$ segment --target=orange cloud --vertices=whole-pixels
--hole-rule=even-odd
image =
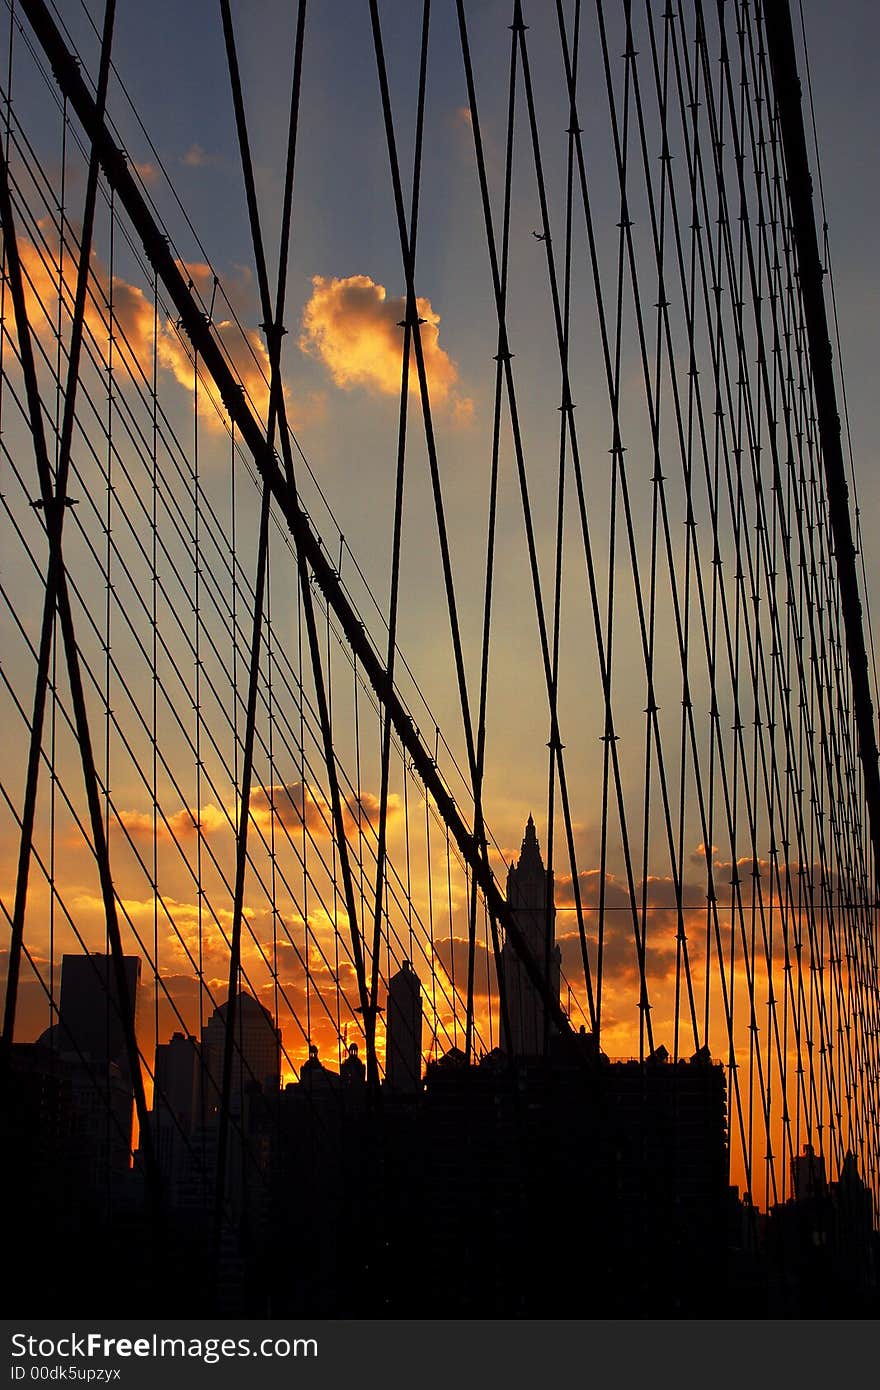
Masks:
[[[311,834],[330,836],[332,826],[332,812],[330,804],[319,789],[306,786],[302,781],[283,785],[277,785],[266,791],[260,789],[252,794],[251,813],[255,820],[268,823],[272,810],[278,820],[290,831],[304,825]],[[369,826],[375,833],[379,817],[379,799],[373,793],[363,790],[360,797],[343,803],[343,823],[347,837],[356,834],[358,829],[358,803],[362,814],[362,830]],[[392,793],[388,799],[388,816],[389,822],[401,813],[400,797]]]
[[[173,839],[177,840],[194,838],[200,827],[203,837],[231,827],[230,815],[214,804],[208,803],[201,808],[201,818],[197,819],[195,811],[185,807],[164,818],[158,817],[155,829],[156,840],[161,843],[168,843]],[[133,810],[120,810],[117,814],[121,824],[135,843],[144,844],[152,843],[154,832],[152,813]]]
[[[37,334],[54,333],[57,315],[60,283],[63,315],[68,319],[73,307],[77,269],[77,263],[69,248],[65,248],[62,271],[57,239],[42,226],[47,242],[41,248],[25,238],[20,239],[18,248],[24,276],[25,301],[30,329]],[[114,276],[112,284],[114,317],[118,331],[114,336],[114,366],[130,375],[135,361],[140,363],[145,374],[149,374],[153,336],[153,309],[141,290]],[[85,308],[85,324],[99,354],[106,359],[109,340],[109,330],[105,307],[110,295],[111,281],[107,270],[93,253],[91,270],[92,284]]]
[[[345,390],[361,387],[396,396],[400,391],[403,333],[399,325],[406,313],[405,296],[388,297],[385,287],[363,274],[342,278],[313,277],[313,292],[303,311],[303,330],[299,341],[300,349],[324,362],[335,384]],[[422,323],[420,333],[432,402],[449,406],[457,423],[466,423],[473,411],[473,402],[458,391],[459,373],[456,363],[439,344],[440,317],[427,298],[418,297],[416,303]],[[418,393],[418,380],[414,354],[409,369],[409,392]]]
[[[148,161],[142,162],[132,161],[132,166],[143,182],[149,185],[155,184],[158,180],[158,171],[154,165]]]
[[[332,811],[329,803],[320,790],[297,782],[254,789],[251,798],[251,820],[263,830],[268,830],[272,815],[291,833],[304,825],[311,835],[331,836],[332,831]],[[199,830],[206,837],[235,829],[235,807],[204,803],[198,818],[194,809],[185,806],[156,820],[155,838],[160,843],[193,839]],[[361,795],[343,803],[343,821],[348,837],[369,828],[375,836],[379,817],[379,797],[364,789]],[[117,813],[121,825],[135,844],[151,844],[154,836],[153,812],[122,808]],[[393,792],[388,799],[388,823],[400,816],[402,810],[400,797]],[[79,835],[78,830],[70,837],[73,844]]]
[[[179,161],[187,167],[207,167],[214,166],[220,163],[220,155],[207,153],[199,143],[193,143]]]
[[[108,305],[112,288],[114,326],[113,363],[116,376],[151,379],[154,341],[158,366],[188,392],[193,390],[194,370],[191,344],[170,318],[155,320],[152,300],[140,287],[110,274],[94,252],[84,320],[98,356],[107,361],[109,341]],[[58,242],[49,229],[42,227],[46,242],[40,246],[21,238],[19,251],[24,273],[26,306],[31,329],[39,335],[55,332],[60,281],[63,319],[69,320],[73,305],[77,267],[76,256],[66,249],[61,272]],[[232,319],[224,318],[212,324],[213,331],[259,418],[265,419],[268,411],[269,356],[259,331],[241,327]],[[221,429],[225,416],[215,387],[202,383],[199,390],[199,416],[210,428]],[[180,266],[207,305],[212,301],[213,272],[205,265]],[[321,412],[322,399],[312,395],[301,407],[286,396],[288,419],[295,428]],[[246,312],[252,285],[248,271],[238,268],[229,283],[229,298]]]

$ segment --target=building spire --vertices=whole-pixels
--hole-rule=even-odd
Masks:
[[[524,869],[533,872],[545,872],[533,817],[530,812],[526,825],[519,860],[516,867],[518,872]]]
[[[508,868],[507,901],[516,922],[519,945],[515,947],[508,936],[502,951],[509,1012],[509,1047],[512,1055],[518,1057],[536,1057],[545,1054],[548,1042],[544,999],[524,963],[521,950],[527,951],[533,965],[543,976],[554,999],[559,997],[561,959],[559,947],[555,943],[555,911],[553,899],[553,880],[543,863],[534,820],[530,812],[526,823],[518,862]]]

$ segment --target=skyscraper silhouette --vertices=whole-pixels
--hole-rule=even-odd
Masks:
[[[124,1076],[128,1075],[128,1058],[125,1039],[126,1025],[136,1026],[138,994],[141,972],[141,959],[133,956],[124,957],[128,1000],[121,1002],[112,956],[100,953],[78,955],[63,954],[59,1011],[60,1020],[59,1039],[61,1050],[69,1050],[100,1063],[116,1062]]]
[[[152,1114],[153,1142],[158,1162],[174,1203],[178,1203],[180,1186],[186,1174],[190,1139],[200,1120],[201,1072],[198,1043],[194,1037],[176,1031],[168,1042],[157,1044],[155,1053],[153,1110]]]
[[[248,993],[240,991],[235,1000],[234,1034],[231,1097],[237,1108],[245,1091],[255,1083],[265,1090],[277,1090],[280,1082],[281,1058],[281,1032],[275,1027],[271,1014]],[[222,1094],[223,1065],[228,1004],[224,1003],[217,1007],[202,1032],[202,1055],[207,1089],[206,1106],[208,1113],[219,1107]]]
[[[422,1009],[421,984],[408,959],[404,960],[402,968],[389,981],[387,1008],[387,1032],[386,1077],[389,1088],[393,1091],[402,1093],[418,1091],[421,1081]]]
[[[63,954],[62,963],[58,1022],[43,1033],[39,1041],[55,1057],[63,1060],[69,1072],[71,1095],[81,1149],[81,1157],[95,1185],[100,1187],[105,1173],[125,1174],[129,1169],[134,1103],[134,1095],[126,1039],[127,1029],[137,1030],[138,989],[141,976],[141,958],[124,956],[125,996],[122,1000],[112,956],[97,952],[89,954]]]
[[[155,1052],[155,1090],[154,1109],[167,1117],[166,1123],[177,1127],[185,1134],[189,1134],[195,1126],[198,1115],[199,1093],[199,1051],[196,1039],[176,1031],[168,1042],[157,1044]]]
[[[522,939],[542,977],[547,981],[554,998],[559,998],[561,953],[555,942],[555,910],[552,877],[546,870],[541,855],[533,819],[530,813],[526,826],[518,862],[508,870],[507,899]],[[510,1025],[510,1050],[514,1056],[542,1056],[546,1052],[545,1005],[540,992],[530,977],[512,941],[506,940],[502,949],[502,960]]]

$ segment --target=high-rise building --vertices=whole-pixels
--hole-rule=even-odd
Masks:
[[[155,1053],[155,1076],[154,1109],[167,1115],[169,1123],[175,1122],[186,1135],[195,1127],[198,1115],[200,1058],[197,1039],[176,1031],[167,1043],[157,1045]]]
[[[58,1045],[62,1051],[70,1051],[100,1063],[115,1062],[125,1077],[129,1072],[126,1042],[126,1026],[136,1027],[138,995],[141,972],[141,959],[133,956],[123,957],[127,999],[122,1003],[113,959],[108,953],[79,954],[64,954],[62,958]]]
[[[122,999],[112,956],[97,952],[90,954],[63,954],[62,961],[58,1023],[46,1031],[38,1042],[66,1064],[70,1076],[71,1095],[84,1159],[93,1182],[100,1187],[108,1173],[126,1173],[129,1167],[134,1105],[126,1035],[129,1026],[137,1032],[138,989],[141,975],[141,959],[133,956],[124,957],[125,991]]]
[[[555,910],[552,877],[544,867],[533,819],[529,814],[517,864],[509,869],[507,884],[507,901],[520,937],[539,975],[545,980],[554,1000],[559,998],[561,953],[555,942]],[[506,938],[502,950],[502,963],[510,1028],[510,1050],[513,1056],[531,1057],[544,1055],[547,1042],[545,999],[531,977],[513,941]]]
[[[404,960],[402,967],[389,981],[386,1020],[386,1081],[391,1092],[412,1093],[419,1091],[421,1083],[422,1011],[421,984],[409,960]]]
[[[241,1097],[255,1083],[265,1091],[277,1090],[280,1084],[281,1062],[281,1031],[275,1027],[271,1014],[249,994],[241,990],[235,1000],[233,1043],[231,1098],[239,1109]],[[209,1115],[218,1109],[221,1101],[228,1004],[224,1003],[217,1008],[203,1030],[202,1039],[202,1059],[204,1067],[206,1090],[206,1110]]]
[[[167,1043],[156,1044],[152,1128],[154,1148],[160,1169],[167,1184],[173,1206],[178,1205],[181,1184],[186,1176],[191,1137],[200,1122],[201,1075],[200,1058],[197,1039],[176,1031]]]
[[[792,1156],[790,1167],[792,1194],[797,1201],[825,1194],[827,1187],[824,1156],[815,1152],[811,1144],[803,1144],[802,1154]]]

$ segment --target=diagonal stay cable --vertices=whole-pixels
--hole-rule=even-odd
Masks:
[[[595,1031],[596,1021],[592,993],[591,975],[581,903],[579,880],[559,732],[556,693],[553,677],[548,634],[537,561],[536,546],[515,387],[507,329],[505,296],[503,290],[492,217],[467,25],[461,0],[457,5],[461,53],[464,65],[484,223],[484,231],[489,258],[499,337],[498,357],[503,365],[527,544],[528,558],[551,721],[551,739],[556,751],[560,785],[560,794],[566,825],[585,982],[590,1006],[591,1025]],[[517,35],[514,31],[512,46],[515,50]]]
[[[376,0],[370,0],[370,13],[400,243],[406,284],[407,318],[411,323],[413,351],[415,355],[439,543],[461,709],[474,802],[473,838],[484,865],[483,881],[491,875],[483,817],[481,787],[463,656],[441,481],[431,411],[430,396],[415,293],[413,248],[407,231],[383,40]],[[548,1007],[556,1025],[564,1015],[538,964],[527,950],[517,927],[509,932],[513,948],[522,956],[526,970]],[[505,912],[507,924],[512,923],[512,914]]]
[[[277,456],[266,447],[264,432],[247,405],[225,357],[187,287],[186,282],[129,171],[123,155],[102,123],[97,121],[94,102],[45,5],[44,0],[20,0],[29,21],[52,64],[57,79],[88,134],[98,142],[102,165],[143,243],[148,260],[160,276],[179,313],[181,324],[194,344],[258,470],[269,479],[273,494],[290,528],[301,563],[312,568],[316,583],[332,606],[346,638],[380,699],[388,704],[399,737],[489,901],[499,915],[529,977],[552,1014],[563,1036],[571,1033],[565,1015],[549,990],[480,850],[473,832],[469,830],[374,650],[329,561],[278,464]]]
[[[226,1199],[225,1185],[229,1111],[231,1099],[233,1045],[241,950],[241,925],[243,913],[258,684],[265,593],[267,582],[269,519],[271,492],[265,479],[262,490],[244,744],[239,801],[235,880],[219,1130],[218,1134],[214,1258],[214,1272],[218,1276],[223,1209]],[[272,448],[280,396],[280,339],[290,221],[291,193],[298,112],[306,0],[300,2],[294,56],[294,69],[282,229],[282,254],[278,277],[276,315],[272,319],[267,270],[261,231],[233,27],[228,0],[221,0],[222,21],[255,259],[271,367],[269,418],[266,437],[267,448]],[[288,483],[294,482],[288,470]]]
[[[22,368],[24,372],[32,436],[50,549],[50,564],[54,569],[57,607],[60,618],[86,792],[116,981],[124,1016],[126,1052],[143,1141],[150,1196],[158,1224],[161,1206],[160,1180],[148,1126],[148,1115],[137,1043],[133,1025],[133,1012],[128,1008],[129,992],[107,845],[75,635],[61,547],[61,508],[57,507],[46,446],[41,402],[28,320],[5,158],[0,154],[0,217],[3,225],[8,274],[18,330]]]
[[[42,738],[61,559],[61,534],[67,501],[67,484],[73,428],[99,170],[97,151],[93,144],[90,152],[71,332],[60,447],[51,505],[47,496],[43,497],[50,547],[36,675],[27,772],[11,934],[3,1024],[3,1047],[10,1047],[14,1033],[18,980],[27,896],[28,871],[36,805],[40,747]],[[105,111],[116,0],[106,0],[96,104],[101,117]],[[4,226],[12,230],[12,208],[9,200],[8,163],[4,160]],[[18,260],[17,241],[13,235],[12,255]]]
[[[394,508],[392,530],[392,544],[386,665],[389,679],[393,681],[397,641],[397,625],[403,516],[408,399],[413,323],[418,316],[417,305],[411,301],[408,290],[404,320]],[[379,821],[374,899],[369,996],[369,1011],[364,1021],[365,1026],[368,1066],[373,1072],[376,1067],[375,1050],[383,888],[384,883],[391,744],[391,718],[386,708],[382,718]],[[415,143],[409,227],[409,248],[414,264],[417,238],[429,42],[430,0],[424,0],[422,21]],[[469,1038],[472,1001],[469,989],[467,1008],[467,1034]]]
[[[115,549],[113,553],[116,553],[123,570],[127,569],[126,568],[125,560],[123,556],[118,554],[118,553]],[[79,514],[78,512],[74,514],[74,519],[78,527],[81,523]],[[127,622],[129,616],[127,611],[124,606],[122,610],[122,615]],[[89,504],[91,500],[88,494],[88,490],[86,487],[86,503]],[[100,565],[100,561],[99,558],[95,552],[93,552],[94,557],[97,563]],[[122,683],[123,687],[125,686],[125,682],[124,678],[121,674],[117,672],[120,676]],[[132,634],[137,641],[137,636],[133,628],[132,630]],[[220,752],[219,747],[215,744],[215,748],[218,753]],[[124,470],[124,460],[121,460],[123,468]],[[136,706],[134,706],[136,714],[138,712]],[[145,615],[147,611],[146,607],[144,607]],[[172,703],[171,708],[173,711],[174,707]],[[97,510],[95,513],[96,517],[98,516]],[[146,652],[144,651],[144,655],[146,660]],[[88,617],[88,610],[85,611]],[[137,595],[135,592],[135,596],[137,599]],[[114,670],[116,668],[114,662]],[[116,543],[114,541],[114,548]],[[173,657],[171,659],[173,664]],[[219,658],[219,652],[218,654],[218,660]],[[144,726],[146,730],[146,725],[144,725]],[[180,630],[183,632],[183,629]],[[170,656],[170,653],[167,654]],[[164,646],[164,639],[163,644]],[[97,634],[97,628],[96,631]]]

